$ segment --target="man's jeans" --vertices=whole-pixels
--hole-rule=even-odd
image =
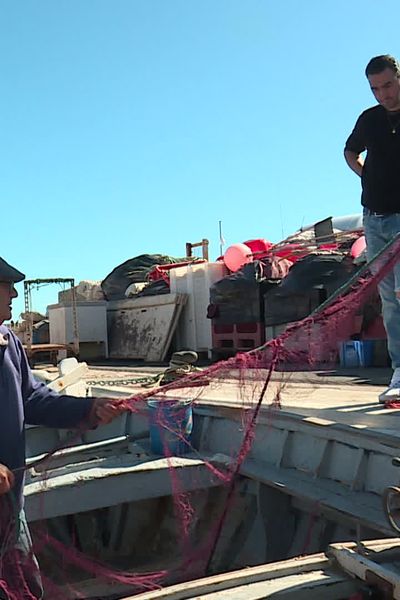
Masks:
[[[390,355],[393,369],[400,367],[400,302],[396,295],[396,290],[400,292],[400,262],[395,265],[393,270],[383,279],[379,285],[379,291],[382,303],[382,311],[384,323],[387,335],[389,356]],[[367,248],[367,255],[369,261],[390,241],[391,241],[400,230],[400,214],[376,215],[365,209],[363,219]],[[379,263],[373,270],[379,269]]]
[[[18,575],[23,574],[24,581],[21,585],[18,591],[21,595],[21,598],[35,598],[39,600],[43,598],[43,590],[38,565],[35,557],[32,552],[32,542],[24,511],[22,510],[19,516],[19,521],[17,531],[17,539],[15,544],[10,553],[10,557],[14,568],[15,560],[18,560],[19,565],[17,571]],[[4,572],[0,574],[0,578],[4,578],[7,582],[7,562],[5,553],[2,561],[2,565]],[[8,600],[8,598],[0,588],[0,600]]]

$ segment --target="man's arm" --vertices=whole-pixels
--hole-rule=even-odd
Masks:
[[[358,118],[353,130],[345,143],[344,156],[347,164],[351,170],[361,177],[363,172],[364,164],[364,159],[361,154],[367,149],[366,116],[366,112],[364,112]]]
[[[364,161],[361,155],[354,152],[350,150],[345,150],[344,155],[346,162],[351,169],[361,178],[364,164]]]
[[[25,353],[20,342],[16,337],[12,335],[18,353],[21,372],[21,386],[24,403],[26,423],[61,428],[72,428],[82,425],[90,428],[102,424],[108,423],[127,409],[121,401],[108,398],[89,398],[61,395],[51,390],[44,384],[35,380],[30,369]]]

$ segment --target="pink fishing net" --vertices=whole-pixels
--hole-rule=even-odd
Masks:
[[[204,370],[195,372],[161,387],[141,391],[122,401],[134,417],[148,419],[150,409],[153,428],[158,429],[159,435],[156,441],[169,466],[170,498],[152,499],[153,504],[143,505],[143,524],[156,521],[161,510],[170,512],[169,547],[161,538],[161,534],[150,541],[146,537],[146,528],[135,522],[131,528],[139,537],[130,540],[130,548],[136,549],[134,570],[132,564],[114,563],[111,551],[108,561],[103,552],[97,552],[93,534],[100,527],[103,536],[115,537],[115,545],[125,532],[112,530],[118,527],[118,520],[104,524],[110,516],[100,509],[94,512],[83,529],[78,527],[80,516],[73,515],[63,521],[64,530],[60,530],[55,518],[32,524],[33,549],[25,554],[14,544],[20,523],[9,495],[0,498],[0,596],[12,600],[35,600],[38,596],[36,555],[40,563],[41,575],[47,598],[57,600],[65,598],[102,598],[101,594],[88,596],[84,583],[88,581],[107,582],[115,586],[114,598],[122,597],[121,585],[128,589],[130,595],[157,588],[172,582],[188,580],[211,572],[214,555],[241,490],[239,483],[240,470],[253,445],[260,411],[265,410],[272,420],[281,405],[281,395],[293,373],[337,367],[339,342],[347,339],[356,315],[360,312],[367,299],[376,294],[377,284],[395,266],[400,248],[400,242],[397,238],[368,268],[362,267],[336,295],[303,320],[290,324],[280,336],[267,342],[264,346],[217,363]],[[241,410],[232,439],[224,441],[224,461],[202,451],[198,435],[190,435],[192,409],[204,405],[202,399],[216,397],[223,386],[228,386]],[[199,471],[194,470],[192,477],[199,478],[198,485],[189,486],[187,470],[175,455],[176,451],[184,458],[197,459],[218,491],[220,501],[201,506],[195,491],[201,487]],[[148,571],[148,565],[155,564],[157,555],[164,556],[164,568]],[[46,467],[50,469],[54,450],[47,458]],[[46,492],[44,483],[43,496],[43,513],[46,505]],[[130,511],[128,506],[119,506],[118,511]],[[147,554],[150,547],[154,555]],[[134,476],[131,485],[136,485]]]

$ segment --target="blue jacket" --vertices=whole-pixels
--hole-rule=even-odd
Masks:
[[[20,341],[7,327],[0,325],[0,463],[6,465],[10,470],[21,469],[25,464],[25,441],[24,424],[44,425],[50,427],[68,428],[77,426],[88,416],[93,402],[92,398],[81,398],[70,396],[62,396],[51,390],[44,384],[36,381],[31,373],[27,358]],[[23,470],[18,470],[15,474],[15,486],[13,490],[16,499],[22,508],[23,502],[23,496],[24,475]]]

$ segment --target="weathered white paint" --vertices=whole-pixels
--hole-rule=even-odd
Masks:
[[[162,361],[166,354],[178,321],[181,310],[186,301],[186,294],[166,294],[155,296],[146,296],[137,298],[108,302],[107,314],[109,337],[109,351],[112,358],[142,359],[146,361]]]
[[[382,509],[381,496],[385,486],[397,484],[400,473],[391,463],[392,458],[400,454],[400,438],[396,423],[396,413],[375,405],[376,391],[358,385],[353,388],[329,385],[320,388],[318,393],[292,380],[284,389],[283,408],[262,407],[258,419],[256,435],[250,454],[241,469],[239,502],[229,515],[212,561],[218,570],[236,567],[256,561],[276,560],[293,552],[302,552],[310,530],[310,517],[318,517],[310,536],[308,551],[320,549],[321,540],[329,534],[331,539],[355,539],[355,527],[361,525],[366,536],[380,534],[393,535]],[[83,435],[75,443],[79,445],[56,456],[49,466],[47,483],[43,489],[42,471],[34,472],[26,487],[28,519],[80,513],[76,522],[85,534],[91,529],[91,510],[108,506],[107,519],[131,527],[143,517],[145,506],[151,512],[154,499],[168,496],[172,491],[170,474],[165,460],[154,456],[150,451],[147,415],[128,414],[109,425]],[[194,432],[193,443],[198,453],[184,458],[189,463],[176,463],[183,489],[205,495],[199,505],[207,516],[208,492],[215,494],[222,507],[224,490],[212,477],[203,460],[210,460],[222,470],[231,464],[243,439],[243,396],[239,393],[236,381],[227,379],[220,387],[207,386],[194,409]],[[27,431],[27,441],[31,456],[52,449],[69,432],[30,427]],[[287,594],[289,581],[297,581],[301,592],[320,588],[316,598],[329,598],[328,592],[334,588],[333,580],[320,573],[315,579],[286,579],[286,587],[264,582],[268,593]],[[105,395],[131,395],[133,388],[100,388]],[[253,406],[261,382],[252,371],[249,378],[255,389],[251,397]],[[251,592],[260,593],[264,589],[242,584],[238,599]],[[129,502],[129,519],[119,521],[120,506]],[[164,519],[169,523],[170,516],[160,512]],[[364,424],[369,421],[374,422],[374,429]],[[130,535],[126,534],[125,542],[128,548]],[[294,510],[299,518],[292,519]]]
[[[175,469],[184,490],[205,489],[220,483],[205,465],[201,459],[173,457],[169,459],[152,457],[138,460],[134,455],[127,454],[104,459],[94,460],[67,468],[61,468],[50,471],[36,482],[34,477],[25,487],[25,509],[28,521],[32,521],[87,511],[119,504],[162,496],[170,496],[173,491],[170,468]]]
[[[99,344],[99,354],[108,358],[107,316],[107,301],[83,301],[77,303],[77,318],[80,343],[94,343]],[[63,344],[71,344],[74,340],[72,303],[48,305],[50,339],[50,343]]]
[[[392,597],[396,600],[400,599],[400,574],[398,568],[399,549],[400,539],[391,540],[375,540],[360,543],[360,547],[368,556],[359,553],[355,543],[343,543],[330,545],[326,555],[316,554],[306,557],[301,557],[221,574],[175,585],[163,589],[132,596],[125,596],[123,600],[217,600],[226,598],[232,600],[259,600],[263,598],[278,598],[282,600],[341,600],[350,596],[361,590],[363,583],[374,577],[379,578],[382,586],[385,581],[394,589]]]
[[[62,394],[68,394],[78,396],[86,396],[87,387],[83,378],[87,375],[88,369],[87,364],[83,362],[79,364],[75,357],[71,357],[62,360],[59,364],[59,377],[58,377],[47,384],[50,389]]]
[[[361,580],[368,582],[371,578],[371,574],[380,579],[380,588],[385,581],[393,589],[390,597],[396,600],[400,600],[400,574],[398,566],[398,562],[400,557],[399,545],[400,539],[395,542],[378,543],[376,547],[373,543],[369,542],[363,544],[363,549],[372,551],[367,557],[359,553],[355,544],[333,544],[329,549],[329,555],[333,557],[344,572],[356,577]],[[385,551],[391,551],[385,562]],[[382,556],[378,558],[380,552]]]
[[[211,285],[225,276],[228,272],[223,262],[204,262],[206,263],[193,264],[170,270],[170,287],[172,293],[183,293],[187,295],[188,300],[182,312],[176,334],[178,350],[185,349],[190,349],[201,352],[210,352],[212,348],[211,319],[207,319],[207,308],[210,302],[210,289]]]
[[[168,587],[159,591],[155,590],[134,596],[126,596],[123,600],[215,600],[219,599],[240,600],[259,600],[263,598],[278,598],[283,600],[336,600],[347,597],[356,592],[359,584],[334,567],[324,555],[320,554],[300,559],[294,559],[245,569],[213,576]]]

